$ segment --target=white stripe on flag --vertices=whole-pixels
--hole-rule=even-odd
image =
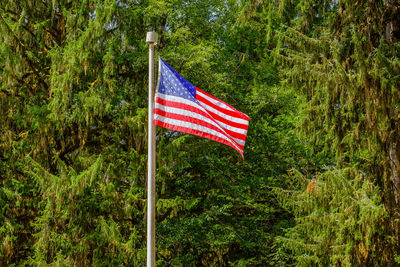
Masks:
[[[227,129],[240,134],[244,134],[246,136],[247,132],[246,130],[234,127],[229,126],[215,119],[214,119],[217,123],[203,116],[199,114],[195,113],[197,115],[190,115],[196,118],[207,122],[222,130],[228,137],[233,139],[237,144],[244,147],[245,143],[245,139],[236,138],[225,132],[225,129]],[[174,96],[161,93],[156,93],[156,98],[158,97],[163,100],[181,103],[191,106],[195,108],[198,108],[208,114],[208,112],[201,106],[194,102],[181,97]],[[172,108],[171,107],[160,104],[156,102],[154,107],[163,110],[167,112],[175,113],[181,115],[186,115],[189,111],[183,109],[182,113],[178,111],[178,108],[174,108],[170,111],[163,107]],[[194,114],[192,111],[190,114]]]
[[[205,112],[207,111],[202,107],[200,106],[196,103],[192,101],[185,98],[175,96],[161,93],[157,92],[155,97],[157,98],[158,97],[162,99],[167,101],[171,101],[180,103],[192,106],[193,107],[203,110]],[[157,104],[159,105],[161,104],[155,103],[157,106]]]
[[[241,134],[245,135],[247,134],[247,130],[235,127],[228,125],[223,122],[219,121],[218,119],[214,118],[214,120],[218,122],[221,126],[222,127],[225,129]]]
[[[244,151],[238,147],[232,140],[225,135],[219,132],[204,126],[197,124],[179,120],[168,118],[158,114],[155,114],[154,119],[166,123],[173,125],[187,128],[203,132],[218,137],[227,141],[240,151]]]
[[[234,111],[232,112],[236,112],[238,111],[234,109],[223,102],[222,101],[218,101],[215,99],[210,97],[204,93],[198,90],[197,89],[196,94],[197,94],[211,102],[218,106],[227,110]]]
[[[223,128],[219,125],[209,118],[202,115],[198,113],[190,111],[185,109],[177,108],[169,106],[159,104],[155,107],[166,112],[175,114],[180,115],[191,117],[203,121],[212,125],[213,125],[218,128],[222,131],[225,132]]]
[[[210,111],[216,114],[229,120],[237,123],[242,124],[247,126],[248,125],[248,121],[240,118],[234,117],[230,115],[224,113],[220,111],[219,111],[205,103],[199,100],[199,101],[201,104],[205,109]],[[237,112],[236,110],[235,112]]]
[[[198,119],[202,120],[214,125],[219,128],[226,129],[237,133],[246,135],[247,134],[247,130],[242,129],[231,126],[228,125],[214,118],[215,121],[212,120],[197,113],[183,109],[167,106],[165,106],[156,102],[156,106],[154,107],[164,110],[164,111],[173,113],[181,115],[185,115],[197,118]],[[190,101],[187,102],[191,102],[195,105],[189,104],[192,106],[196,108],[202,109],[205,113],[209,114],[204,109],[204,108]],[[183,102],[180,100],[183,98],[177,97],[173,97],[176,98],[180,98],[180,99],[175,101],[176,102]],[[162,107],[166,107],[170,110],[166,110],[166,108],[160,108]],[[237,139],[240,140],[244,140],[242,139]],[[214,122],[216,121],[217,123]]]
[[[224,132],[224,134],[239,144],[244,146],[245,140],[232,137],[229,133],[226,132],[224,127],[220,125],[218,121],[205,117],[201,114],[190,111],[183,109],[167,106],[155,102],[155,107],[162,110],[166,112],[174,113],[180,115],[185,115],[199,119],[211,124],[220,129]],[[163,100],[186,104],[199,109],[208,114],[208,112],[201,106],[194,102],[181,97],[174,96],[160,93],[156,93],[156,98],[158,97]],[[235,128],[242,131],[243,129]],[[246,131],[244,134],[248,133]],[[237,142],[238,140],[241,142]]]
[[[244,146],[245,145],[245,141],[241,139],[235,138],[233,138],[239,145]]]

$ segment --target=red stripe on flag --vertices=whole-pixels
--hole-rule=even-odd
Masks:
[[[237,112],[225,109],[222,108],[214,104],[208,100],[201,96],[197,94],[196,95],[196,99],[201,103],[203,103],[210,106],[215,109],[229,116],[237,118],[244,119],[241,115],[237,113]],[[205,108],[207,109],[206,106]]]
[[[248,125],[240,123],[235,122],[225,118],[209,110],[206,111],[215,119],[233,127],[239,128],[244,130],[248,130]]]
[[[191,123],[195,126],[196,125],[200,125],[208,128],[220,133],[230,139],[233,144],[237,146],[242,150],[243,150],[244,146],[237,143],[232,137],[227,135],[224,131],[214,125],[211,124],[200,119],[194,118],[190,116],[187,116],[173,113],[164,111],[157,108],[155,108],[154,113],[160,115],[164,117],[182,121],[185,121]]]
[[[233,137],[241,140],[244,141],[246,140],[246,135],[235,132],[228,129],[224,129],[229,135]]]
[[[169,124],[158,120],[154,120],[154,124],[159,126],[162,127],[177,131],[183,132],[195,135],[202,137],[219,142],[229,146],[233,148],[237,151],[239,152],[243,159],[244,159],[243,154],[243,152],[237,148],[231,143],[226,140],[206,132],[201,131],[193,129],[175,125]]]
[[[196,90],[199,91],[203,94],[210,98],[214,99],[215,101],[220,102],[234,110],[229,110],[221,107],[217,105],[210,101],[211,100],[206,99],[198,94],[196,94],[196,99],[207,104],[211,106],[219,111],[231,116],[243,119],[248,121],[249,119],[247,115],[237,110],[233,107],[223,101],[220,100],[206,93],[200,89],[196,87]]]
[[[156,97],[156,103],[157,103],[163,106],[177,108],[197,113],[212,120],[222,128],[226,131],[226,133],[220,132],[222,133],[229,138],[232,139],[232,137],[245,141],[246,137],[246,135],[238,133],[235,132],[227,129],[216,122],[214,118],[209,114],[198,108],[185,104],[178,102],[166,100],[158,97]],[[236,141],[232,140],[236,143],[235,144],[239,145]],[[228,132],[230,136],[227,135]]]
[[[159,97],[156,97],[156,103],[168,107],[172,107],[190,111],[200,114],[206,117],[210,117],[207,113],[200,109],[180,102],[171,101],[163,99]]]

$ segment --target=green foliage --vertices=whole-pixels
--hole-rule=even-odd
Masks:
[[[271,47],[265,38],[264,19],[246,19],[247,6],[235,1],[182,1],[178,0],[136,1],[89,0],[85,1],[7,1],[0,2],[0,205],[0,265],[115,266],[143,266],[145,261],[146,160],[147,80],[147,46],[144,39],[146,31],[153,27],[160,35],[158,53],[186,78],[204,90],[224,100],[251,117],[244,162],[230,147],[196,137],[159,129],[157,139],[157,264],[161,266],[221,266],[274,265],[284,263],[285,259],[279,256],[275,238],[289,223],[290,215],[280,207],[270,189],[271,185],[284,184],[287,168],[308,169],[309,151],[293,131],[300,116],[296,111],[300,100],[293,94],[294,88],[281,86],[274,58],[264,53]]]
[[[49,1],[7,0],[0,4],[0,265],[115,266],[143,266],[145,262],[146,170],[147,72],[148,48],[145,42],[145,33],[152,28],[160,34],[156,52],[188,80],[200,88],[249,115],[250,123],[243,162],[235,151],[216,142],[159,128],[157,132],[157,201],[156,228],[157,266],[270,266],[298,264],[387,264],[395,262],[399,230],[397,185],[400,181],[398,129],[399,46],[397,14],[394,1],[332,1],[310,0],[246,1],[217,0],[199,1],[165,0],[134,1],[122,0]],[[341,168],[317,175],[315,191],[304,193],[304,177],[315,176],[324,164]],[[290,194],[274,192],[271,188],[290,188]],[[298,170],[303,175],[287,173],[292,169]]]
[[[399,127],[397,118],[399,97],[398,91],[399,77],[399,48],[398,1],[331,1],[307,1],[299,2],[294,9],[297,16],[284,30],[276,33],[274,37],[277,41],[276,56],[283,68],[283,73],[290,84],[302,90],[305,96],[303,128],[305,134],[309,135],[314,151],[324,157],[335,157],[331,163],[342,167],[351,166],[365,173],[367,179],[379,186],[381,200],[389,214],[382,223],[386,226],[377,238],[381,253],[359,260],[359,264],[371,264],[379,261],[384,265],[393,265],[399,248],[399,192],[400,178],[399,160],[400,152],[398,144],[399,134]],[[360,254],[365,249],[359,247]]]
[[[283,90],[278,84],[279,78],[272,58],[261,53],[267,45],[263,40],[264,32],[261,27],[255,29],[243,24],[238,24],[234,16],[239,9],[233,5],[222,9],[213,26],[212,39],[204,40],[200,36],[211,34],[202,28],[196,28],[190,32],[186,30],[173,32],[165,37],[176,45],[162,47],[161,56],[186,78],[202,89],[221,99],[225,100],[250,116],[250,125],[245,154],[244,162],[229,148],[208,140],[186,135],[176,134],[160,129],[158,135],[157,147],[159,151],[158,186],[161,190],[158,203],[162,213],[158,215],[157,236],[159,240],[160,258],[159,262],[162,267],[169,264],[180,266],[218,266],[275,265],[283,262],[275,258],[277,247],[272,245],[277,234],[282,232],[281,228],[289,218],[288,214],[280,208],[269,187],[283,182],[288,166],[304,167],[308,161],[308,153],[297,136],[293,132],[299,114],[295,112],[299,100],[289,88]],[[180,48],[179,41],[193,35],[193,41]],[[179,16],[177,23],[186,24],[187,17]],[[191,57],[192,53],[199,57]]]
[[[1,222],[5,222],[1,236],[1,265],[15,264],[44,265],[48,264],[85,266],[90,265],[117,265],[129,262],[137,263],[143,260],[143,233],[136,230],[143,229],[144,191],[144,161],[145,137],[143,115],[146,60],[145,45],[142,39],[146,25],[142,18],[143,8],[140,4],[110,1],[28,1],[2,1],[0,5],[0,97],[1,107],[0,120],[1,200],[4,205]],[[139,25],[142,29],[139,33],[132,30]]]
[[[341,170],[330,170],[318,175],[310,181],[299,172],[293,172],[291,176],[293,188],[289,190],[276,189],[278,194],[287,208],[295,214],[296,225],[288,230],[285,236],[280,239],[285,247],[293,252],[297,263],[302,266],[318,265],[323,266],[332,265],[336,266],[341,265],[347,266],[364,265],[369,259],[376,265],[380,265],[382,244],[379,243],[379,237],[384,231],[384,220],[388,215],[381,200],[379,188],[366,179],[365,175],[352,168],[348,168]],[[299,184],[301,190],[297,190]]]

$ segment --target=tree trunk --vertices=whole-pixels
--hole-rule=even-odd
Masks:
[[[384,17],[386,18],[385,37],[386,41],[390,44],[399,40],[400,34],[400,20],[398,19],[400,14],[400,5],[399,0],[385,0],[384,2],[386,10],[385,9]]]
[[[385,190],[385,194],[384,203],[389,213],[389,218],[388,223],[390,234],[393,238],[394,247],[392,248],[393,254],[397,254],[400,247],[400,196],[399,192],[400,186],[400,142],[396,141],[391,141],[388,146],[389,159],[390,169],[390,179],[386,179],[384,191]]]

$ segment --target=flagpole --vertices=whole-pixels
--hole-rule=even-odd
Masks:
[[[154,88],[154,48],[157,43],[157,33],[153,31],[154,32],[147,32],[146,42],[149,46],[149,83],[148,106],[148,163],[147,186],[147,267],[155,267],[155,127],[153,123],[153,116],[154,104],[153,100]]]

